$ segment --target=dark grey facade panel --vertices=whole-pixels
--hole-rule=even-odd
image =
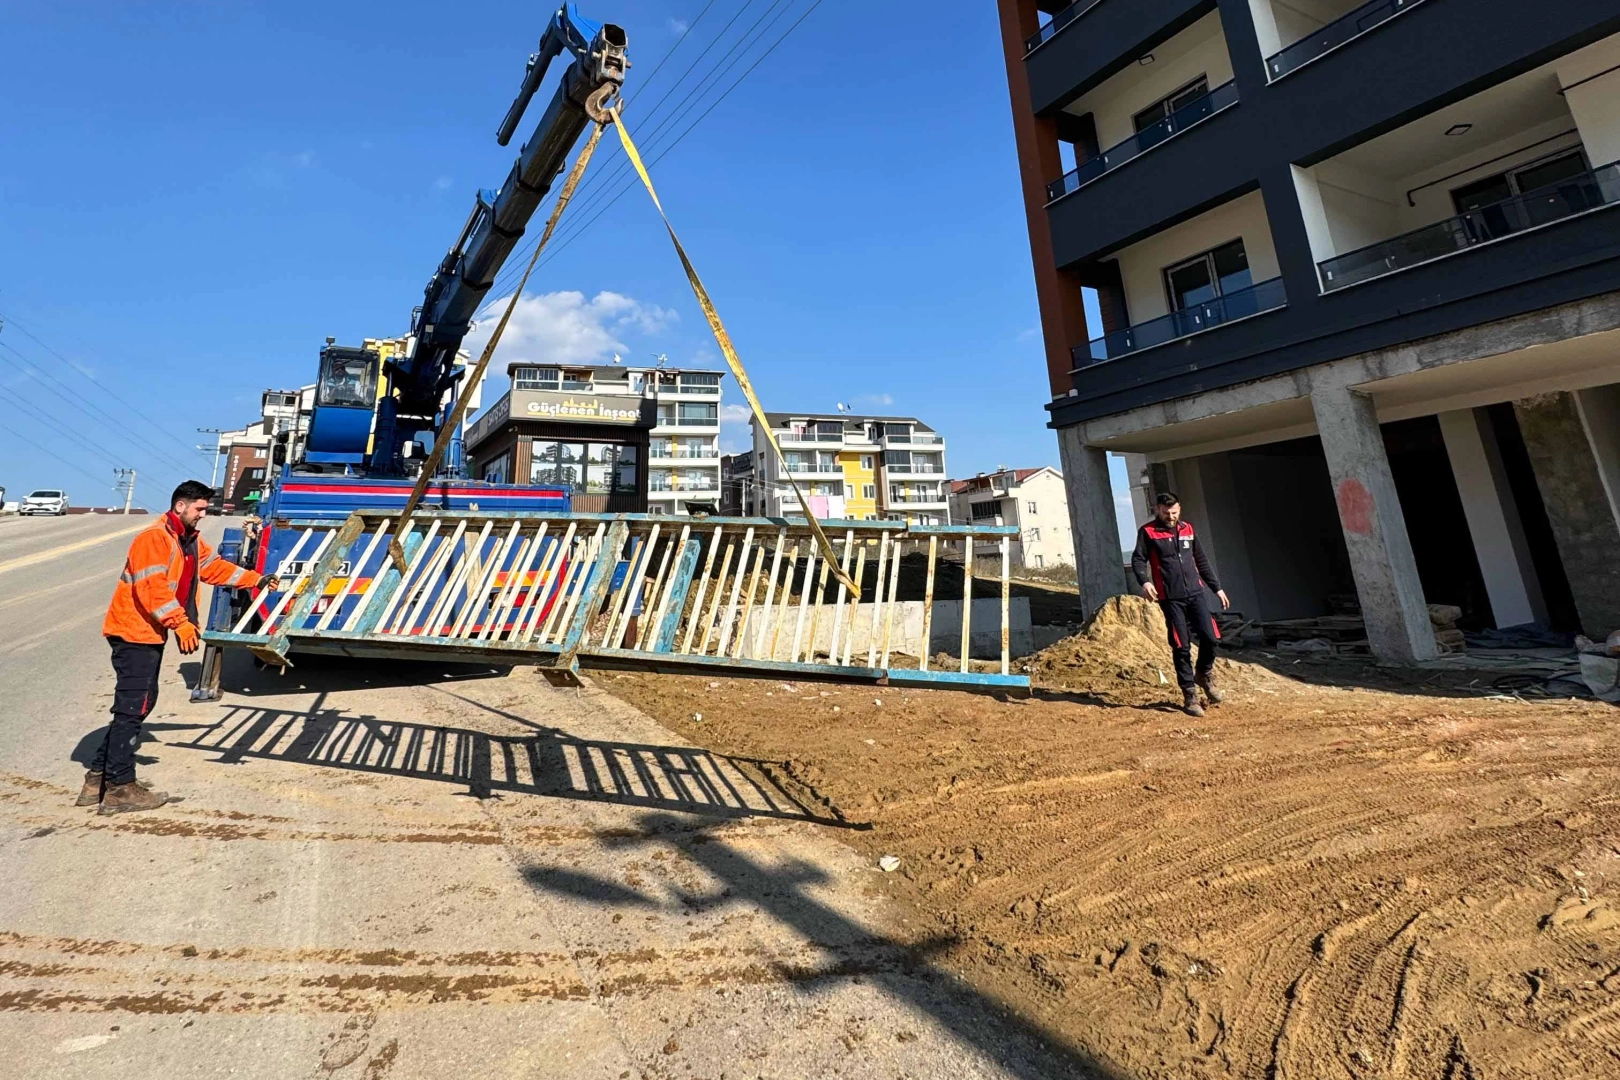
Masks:
[[[1247,0],[1219,0],[1240,101],[1061,199],[1047,209],[1057,264],[1089,284],[1100,261],[1118,250],[1250,191],[1262,191],[1289,307],[1078,372],[1077,395],[1052,403],[1053,424],[1059,426],[1620,289],[1620,207],[1601,210],[1323,296],[1299,205],[1290,166],[1308,166],[1611,34],[1620,33],[1620,3],[1615,0],[1540,0],[1532,7],[1506,0],[1427,0],[1268,85]],[[1065,28],[1026,60],[1038,111],[1072,99],[1140,55],[1143,43],[1163,40],[1132,20],[1149,13],[1174,33],[1210,9],[1189,3],[1104,1]],[[1096,17],[1113,7],[1119,27]]]

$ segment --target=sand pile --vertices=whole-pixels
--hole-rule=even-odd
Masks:
[[[1079,634],[1056,642],[1027,660],[1028,669],[1035,685],[1095,692],[1132,687],[1173,687],[1176,679],[1163,616],[1157,604],[1135,595],[1121,595],[1108,599]],[[1220,679],[1272,678],[1268,672],[1222,658],[1218,661],[1217,674]]]

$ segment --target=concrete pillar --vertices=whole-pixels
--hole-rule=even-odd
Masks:
[[[1598,639],[1620,626],[1620,529],[1574,394],[1559,391],[1513,402],[1514,408],[1584,632]]]
[[[1058,429],[1059,448],[1075,551],[1077,584],[1083,611],[1088,619],[1109,597],[1126,592],[1126,581],[1123,569],[1126,559],[1121,547],[1106,451],[1083,443],[1079,425]]]
[[[1620,384],[1611,384],[1575,392],[1575,398],[1578,411],[1613,514],[1620,518]]]
[[[1437,415],[1497,628],[1544,620],[1546,615],[1529,550],[1519,524],[1517,508],[1498,459],[1486,442],[1495,440],[1486,420],[1473,410],[1456,410]]]
[[[1122,454],[1127,475],[1134,522],[1140,524],[1152,516],[1152,494],[1149,490],[1149,466],[1146,454]]]
[[[1584,49],[1563,59],[1555,69],[1564,92],[1565,103],[1574,119],[1589,162],[1596,167],[1620,160],[1620,71],[1615,68],[1620,62],[1620,44],[1610,40],[1599,46]]]
[[[1333,488],[1370,647],[1376,657],[1393,663],[1427,659],[1439,654],[1373,402],[1369,396],[1342,386],[1326,385],[1312,388],[1312,404]]]

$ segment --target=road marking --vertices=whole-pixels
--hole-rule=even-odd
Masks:
[[[146,523],[27,556],[0,563],[0,574],[38,564],[141,531],[149,526],[151,522]]]
[[[103,571],[95,574],[70,581],[64,582],[17,596],[0,600],[0,609],[37,598],[51,592],[91,583],[108,581],[111,577],[108,572]]]

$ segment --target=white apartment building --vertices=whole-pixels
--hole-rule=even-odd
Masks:
[[[497,482],[561,486],[570,492],[575,511],[672,514],[717,513],[720,494],[719,421],[722,373],[711,370],[593,365],[545,366],[517,363],[508,366],[512,389],[475,420],[464,439],[470,477]]]
[[[803,516],[805,512],[787,478],[797,481],[818,518],[857,520],[893,519],[940,525],[949,521],[944,438],[915,417],[834,414],[766,413],[766,418],[783,452],[783,461],[778,461],[757,421],[752,422],[755,465],[751,482],[744,491],[744,512],[766,516]]]
[[[1020,532],[1010,545],[1009,555],[1011,566],[1037,570],[1074,565],[1074,546],[1068,513],[1067,496],[1062,474],[1051,466],[981,473],[973,478],[951,481],[951,518],[958,522],[1017,526]],[[976,557],[1000,556],[998,541],[976,543]]]

